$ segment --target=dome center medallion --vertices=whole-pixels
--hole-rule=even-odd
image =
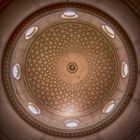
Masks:
[[[74,62],[70,62],[69,64],[68,62],[67,68],[68,72],[72,73],[76,73],[78,69],[78,65]]]

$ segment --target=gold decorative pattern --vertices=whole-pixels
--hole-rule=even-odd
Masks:
[[[26,66],[26,79],[32,93],[35,98],[44,106],[54,111],[65,114],[66,113],[72,114],[84,112],[96,107],[104,101],[110,94],[116,80],[117,70],[117,63],[115,54],[112,47],[105,37],[100,33],[93,28],[87,25],[80,23],[70,22],[62,23],[51,27],[38,36],[38,37],[33,43],[27,55],[25,64]],[[67,69],[67,65],[72,62],[77,65],[77,71],[74,73],[70,73]]]

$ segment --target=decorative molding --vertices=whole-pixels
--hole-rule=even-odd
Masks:
[[[135,128],[134,130],[133,128],[133,130],[128,136],[126,139],[127,140],[135,140],[137,137],[138,136],[140,135],[140,124],[138,124]]]
[[[4,9],[10,4],[16,0],[8,0],[4,1],[6,0],[1,0],[0,3],[0,11],[2,11]]]
[[[47,6],[35,12],[29,16],[20,23],[12,34],[8,41],[3,53],[2,62],[1,68],[2,68],[1,72],[3,85],[5,90],[5,92],[9,100],[13,107],[22,119],[24,120],[32,126],[37,129],[49,135],[51,135],[59,137],[67,137],[69,138],[86,136],[96,132],[108,126],[109,125],[119,117],[125,109],[129,102],[134,92],[135,87],[137,80],[138,69],[137,68],[137,61],[133,47],[131,42],[127,35],[119,24],[111,17],[102,11],[93,7],[86,5],[75,3],[61,3],[59,4],[58,4]],[[99,17],[108,22],[112,24],[117,30],[124,43],[128,54],[130,66],[129,80],[128,87],[126,91],[125,95],[117,110],[104,120],[97,124],[89,127],[77,130],[71,131],[64,130],[55,128],[53,128],[44,124],[43,124],[31,116],[22,106],[19,102],[14,93],[14,91],[11,83],[10,68],[11,59],[13,52],[14,48],[13,44],[18,35],[21,30],[27,26],[29,22],[30,22],[37,17],[44,14],[48,14],[53,11],[59,11],[59,9],[64,9],[70,7],[72,7],[80,11],[99,16]]]
[[[139,18],[140,18],[140,4],[139,0],[121,0],[122,2],[123,3],[132,10],[133,13]]]

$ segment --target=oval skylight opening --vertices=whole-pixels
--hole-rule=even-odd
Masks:
[[[78,18],[78,14],[73,11],[67,11],[65,12],[60,16],[64,19],[74,19]]]
[[[40,108],[39,110],[39,106],[38,108],[34,103],[30,102],[28,104],[28,108],[31,113],[36,115],[41,113]]]
[[[20,65],[19,64],[15,64],[13,67],[13,72],[12,70],[13,76],[14,78],[18,80],[20,79],[21,75]]]
[[[102,28],[106,34],[112,38],[116,37],[115,36],[115,33],[112,28],[107,25],[102,25]]]
[[[124,61],[123,60],[121,67],[121,74],[124,79],[128,74],[129,69],[128,68],[128,64]]]
[[[111,101],[104,107],[103,112],[104,113],[106,114],[112,112],[114,108],[115,104],[115,102],[113,101]]]
[[[38,27],[36,26],[29,28],[26,33],[25,35],[25,39],[27,39],[27,40],[32,38],[38,30]]]
[[[69,128],[76,128],[78,126],[79,122],[78,120],[67,120],[64,122],[66,127]]]

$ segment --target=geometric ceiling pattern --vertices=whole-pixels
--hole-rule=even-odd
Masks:
[[[4,50],[2,61],[2,80],[5,92],[12,106],[22,119],[35,128],[50,135],[61,137],[80,137],[92,134],[106,127],[119,117],[126,107],[131,98],[132,97],[137,79],[137,64],[135,52],[127,35],[121,27],[115,20],[105,13],[93,7],[75,3],[62,3],[45,7],[33,13],[19,24],[11,36]],[[60,129],[48,125],[39,121],[24,108],[17,97],[14,85],[12,84],[13,80],[11,74],[11,60],[15,46],[15,42],[19,39],[19,35],[30,25],[27,24],[45,14],[49,14],[67,9],[71,7],[75,10],[84,12],[90,15],[93,15],[111,24],[116,30],[124,45],[124,48],[127,53],[129,68],[129,81],[124,96],[114,112],[110,114],[101,121],[96,124],[80,129]],[[77,114],[80,116],[80,113],[89,112],[95,108],[96,108],[106,100],[113,94],[112,90],[117,82],[117,78],[121,75],[119,68],[121,64],[113,46],[104,35],[97,30],[93,26],[77,21],[72,22],[66,22],[54,25],[47,29],[46,29],[33,41],[25,55],[25,61],[22,65],[22,70],[29,93],[38,104],[44,107],[48,111],[56,112],[62,115],[64,113],[68,110],[71,116]]]
[[[76,23],[69,22],[63,23],[51,27],[38,36],[36,40],[32,44],[30,48],[26,57],[25,65],[26,73],[26,80],[29,86],[30,90],[34,97],[39,103],[48,108],[61,113],[65,114],[65,112],[71,114],[86,112],[96,107],[109,97],[116,81],[117,81],[118,66],[115,54],[113,48],[105,37],[100,33],[93,28],[87,25],[80,23]]]

